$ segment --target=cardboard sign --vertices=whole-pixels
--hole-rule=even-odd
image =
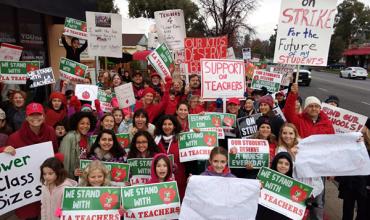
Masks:
[[[361,131],[361,130],[364,126],[367,120],[367,117],[351,111],[341,108],[330,105],[326,103],[322,103],[322,110],[327,114],[333,125],[336,133],[344,133]]]
[[[253,169],[259,169],[263,167],[269,167],[269,144],[267,140],[253,139],[228,139],[228,163],[230,168],[244,168],[249,163],[253,165]]]
[[[275,48],[274,63],[279,63],[297,65],[326,66],[331,36],[333,32],[333,27],[336,9],[337,0],[313,1],[300,1],[282,0],[281,5],[280,16],[279,20]]]
[[[192,132],[188,132],[180,133],[179,143],[180,155],[180,162],[184,162],[198,160],[208,160],[211,151],[214,147],[218,145],[217,133],[213,131],[202,131],[198,133]]]
[[[79,100],[83,100],[90,101],[94,102],[98,97],[98,86],[94,85],[80,84],[76,84],[75,90],[75,94]]]
[[[27,78],[27,72],[29,72],[34,70],[38,70],[40,67],[40,62],[38,61],[0,61],[0,78],[3,83],[8,84],[26,84]]]
[[[230,98],[234,97],[237,98],[243,98],[245,90],[245,69],[243,61],[235,60],[223,60],[201,59],[201,96],[205,99]]]
[[[64,80],[69,80],[78,83],[83,83],[86,76],[86,71],[87,73],[88,66],[68,59],[63,57],[60,60],[59,71],[60,69],[60,78]]]
[[[359,132],[354,132],[350,133],[337,134],[327,135],[313,135],[303,139],[298,143],[299,152],[296,156],[295,164],[294,168],[295,174],[298,178],[306,178],[328,176],[345,176],[368,175],[370,174],[370,160],[364,142],[358,141],[362,134]]]
[[[255,70],[252,78],[251,87],[254,89],[260,89],[263,87],[265,87],[268,91],[273,92],[271,93],[277,92],[280,90],[280,86],[282,79],[283,75],[282,74],[270,72],[262,70]]]
[[[166,43],[169,49],[173,50],[177,50],[184,49],[184,38],[186,38],[186,32],[184,16],[183,10],[179,9],[174,9],[176,10],[172,10],[158,11],[154,12],[154,17],[156,25],[158,37],[159,42]]]
[[[101,56],[122,58],[122,19],[120,14],[105,13],[97,12],[92,12],[86,11],[86,18],[88,37],[88,52],[90,56]]]
[[[121,196],[122,200],[123,208],[127,211],[124,216],[124,219],[161,219],[165,220],[178,219],[180,211],[180,199],[178,191],[177,184],[174,180],[170,182],[167,182],[152,184],[133,186],[121,188]]]
[[[78,38],[87,40],[88,39],[87,32],[87,27],[86,22],[71,18],[67,17],[65,18],[64,31],[64,35]]]
[[[125,108],[135,104],[136,102],[135,96],[133,90],[132,83],[127,83],[125,84],[124,84],[114,88],[117,100],[118,100],[119,106],[121,108]]]
[[[65,187],[63,195],[62,210],[62,214],[60,219],[66,219],[64,220],[73,219],[112,219],[119,220],[120,216],[119,212],[121,197],[120,188],[114,187]]]
[[[224,178],[216,176],[200,176],[194,175],[189,178],[189,182],[186,189],[186,193],[181,207],[180,220],[207,220],[212,219],[249,220],[255,220],[258,206],[258,200],[260,192],[260,184],[258,180],[245,179],[241,178]]]
[[[167,48],[166,44],[163,43],[158,47],[151,53],[149,54],[147,58],[150,63],[152,66],[157,72],[161,77],[164,80],[167,76],[171,77],[171,71],[173,72],[175,67],[173,61],[172,55],[168,48]]]
[[[283,75],[283,80],[282,78],[281,85],[284,86],[289,86],[289,85],[293,80],[293,73],[296,68],[294,65],[284,64],[283,64],[280,63],[275,66],[274,66],[272,71],[270,72],[275,72]]]
[[[15,209],[34,202],[41,199],[40,167],[46,159],[54,156],[52,142],[45,142],[39,144],[31,145],[16,149],[16,155],[12,156],[6,153],[0,153],[0,171],[1,189],[0,196],[1,200],[0,209],[0,216]]]
[[[19,61],[22,53],[23,48],[22,46],[14,45],[6,43],[1,43],[0,52],[0,60],[17,61]]]
[[[113,106],[111,105],[111,101],[113,97],[113,94],[107,94],[104,90],[100,89],[98,89],[98,93],[97,98],[99,99],[101,108],[103,112],[112,112]]]
[[[259,113],[253,115],[240,118],[237,119],[238,126],[240,133],[241,137],[246,138],[251,136],[257,132],[257,126],[256,122],[259,117],[263,115]]]
[[[112,186],[125,186],[125,182],[129,182],[129,178],[130,168],[129,164],[123,163],[107,162],[101,161],[109,171]],[[83,170],[91,163],[91,160],[82,160],[81,158],[80,163],[80,169]]]
[[[293,219],[301,220],[304,215],[306,207],[305,202],[307,198],[309,198],[313,189],[312,187],[271,169],[264,167],[259,171],[257,178],[261,181],[263,186],[259,200],[259,204]]]
[[[185,48],[185,61],[188,65],[188,74],[199,74],[201,71],[200,59],[204,58],[217,59],[225,59],[227,55],[227,50],[228,40],[226,35],[222,37],[204,38],[185,38],[184,44]]]
[[[55,83],[55,80],[52,68],[50,67],[42,69],[39,70],[31,71],[27,73],[28,77],[32,82],[32,83],[29,88],[33,88],[42,86]]]

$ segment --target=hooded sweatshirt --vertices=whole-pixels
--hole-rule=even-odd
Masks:
[[[226,166],[222,173],[216,173],[213,168],[212,166],[208,166],[208,168],[202,173],[199,175],[209,176],[213,176],[230,177],[235,177],[231,172],[229,168],[227,167]]]
[[[168,157],[167,155],[163,153],[158,153],[160,154],[156,154],[153,159],[151,165],[151,177],[148,183],[148,184],[159,183],[160,183],[160,181],[157,175],[156,176],[156,171],[155,164],[154,164],[157,158],[162,157]],[[168,170],[171,175],[165,180],[163,182],[173,181],[174,179],[172,178],[173,174],[173,169],[172,167],[173,165],[170,159],[170,165],[169,170]]]
[[[51,104],[52,99],[53,99],[57,98],[62,100],[62,105],[61,109],[57,110],[54,110],[51,105],[49,109],[48,107],[45,112],[45,123],[48,125],[53,127],[57,122],[60,122],[64,120],[67,116],[66,104],[67,104],[65,96],[61,93],[57,92],[52,92],[54,93],[51,93],[49,100]]]

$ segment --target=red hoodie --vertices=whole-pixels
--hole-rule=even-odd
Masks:
[[[160,183],[160,181],[157,176],[156,173],[156,169],[154,164],[155,160],[159,157],[169,157],[166,154],[162,153],[157,153],[153,158],[151,165],[151,177],[148,183],[148,184],[159,183]],[[169,177],[163,182],[173,181],[172,176],[173,170],[172,166],[173,166],[171,161],[169,171],[171,175],[169,175]]]

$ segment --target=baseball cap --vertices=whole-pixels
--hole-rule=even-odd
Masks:
[[[43,106],[41,104],[37,103],[31,103],[27,105],[26,110],[26,115],[28,116],[32,114],[37,113],[43,114],[44,112]]]
[[[240,105],[240,102],[238,98],[231,98],[227,100],[227,104],[231,104]]]

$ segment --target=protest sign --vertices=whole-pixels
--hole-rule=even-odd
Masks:
[[[337,0],[315,1],[300,1],[282,0],[281,5],[276,41],[274,59],[274,63],[279,63],[297,65],[326,66],[331,36],[333,32],[333,27],[336,9]]]
[[[258,114],[254,114],[250,116],[247,116],[242,118],[238,118],[237,120],[238,126],[240,133],[241,137],[246,138],[251,136],[257,132],[257,126],[256,122],[259,117],[263,115],[259,113]]]
[[[203,115],[190,114],[188,115],[189,129],[198,128],[202,131],[213,131],[217,132],[217,138],[219,139],[223,139],[225,138],[224,131],[221,126],[222,126],[222,122],[220,114],[206,113]]]
[[[8,84],[26,84],[27,78],[27,72],[28,72],[39,69],[40,67],[40,62],[38,61],[0,61],[0,79],[3,83]]]
[[[120,188],[114,187],[66,187],[63,194],[62,209],[62,214],[60,218],[64,220],[75,219],[106,219],[119,220],[120,216],[119,212],[121,197]]]
[[[156,48],[153,52],[149,54],[147,58],[150,63],[152,66],[157,72],[161,77],[164,80],[167,76],[172,78],[171,74],[174,70],[175,67],[173,61],[172,55],[168,48],[167,48],[166,44],[162,43],[159,47]]]
[[[54,156],[52,142],[45,142],[39,144],[31,145],[16,149],[16,155],[12,156],[7,153],[0,153],[0,175],[1,185],[0,196],[1,200],[0,207],[0,216],[10,211],[41,199],[40,167],[41,165],[46,159]]]
[[[127,133],[119,133],[117,134],[116,135],[117,141],[120,143],[121,147],[125,149],[126,150],[128,150],[130,142],[129,134]]]
[[[304,216],[305,211],[306,207],[306,199],[310,198],[311,193],[313,189],[312,187],[301,182],[297,181],[292,178],[273,170],[263,166],[259,172],[257,177],[261,182],[263,186],[259,200],[259,204],[286,216],[293,219],[301,220]]]
[[[129,182],[129,178],[130,168],[129,164],[126,163],[110,162],[101,161],[109,171],[110,177],[111,182],[112,186],[125,186],[125,182]],[[93,161],[91,160],[85,160],[81,159],[80,162],[80,169],[83,170]]]
[[[252,59],[251,52],[251,48],[243,48],[242,51],[243,60],[250,60]]]
[[[336,133],[344,133],[361,131],[361,130],[364,126],[367,120],[367,117],[363,115],[358,114],[345,109],[333,106],[326,103],[322,103],[322,109],[327,115],[332,122],[333,125]]]
[[[201,58],[220,59],[225,59],[227,55],[227,47],[228,43],[227,36],[222,37],[204,38],[185,38],[184,44],[185,48],[185,61],[188,65],[188,74],[199,74],[201,70],[200,61]]]
[[[272,110],[277,117],[279,117],[285,122],[287,121],[284,114],[279,106],[280,105],[275,105],[273,109]]]
[[[98,86],[94,85],[80,84],[76,84],[75,90],[75,94],[79,100],[83,100],[90,101],[94,102],[98,97]]]
[[[269,144],[267,140],[253,139],[228,139],[228,164],[230,168],[244,168],[248,164],[252,164],[254,169],[259,169],[263,167],[269,167]]]
[[[116,87],[114,88],[117,100],[118,100],[119,106],[121,108],[125,108],[135,104],[136,102],[136,101],[133,90],[132,83],[130,82]]]
[[[88,38],[87,33],[87,29],[86,22],[71,18],[67,17],[65,19],[64,27],[64,31],[63,35],[74,37],[87,40]]]
[[[154,17],[156,25],[159,43],[166,43],[169,49],[173,50],[177,50],[184,49],[184,38],[186,38],[186,32],[184,16],[183,10],[179,9],[159,11],[154,12]]]
[[[86,76],[86,71],[87,73],[88,66],[85,65],[63,57],[60,60],[59,71],[60,69],[60,78],[64,80],[69,80],[78,83],[83,83]]]
[[[228,49],[227,47],[227,54],[226,59],[233,59],[231,60],[236,59],[233,47],[229,47]]]
[[[231,178],[222,178],[215,176],[196,176],[194,175],[189,178],[189,182],[187,186],[186,193],[181,207],[180,220],[187,220],[226,219],[232,219],[255,220],[258,206],[258,201],[260,190],[260,184],[258,180]]]
[[[29,88],[33,88],[42,86],[55,83],[55,80],[52,68],[50,67],[46,68],[45,68],[37,70],[31,71],[27,73],[28,77],[32,82],[32,83]]]
[[[113,94],[107,94],[104,90],[100,89],[98,89],[98,92],[97,97],[100,102],[100,105],[103,112],[112,112],[113,106],[111,105],[111,101],[113,97]]]
[[[93,12],[86,11],[86,18],[88,37],[88,54],[91,56],[101,56],[122,58],[122,19],[120,14]]]
[[[254,89],[260,89],[263,87],[265,87],[268,91],[273,92],[271,93],[278,92],[280,89],[280,84],[282,80],[282,74],[270,72],[262,70],[255,70],[252,78],[251,87]]]
[[[299,152],[296,156],[294,171],[296,176],[299,178],[319,177],[326,176],[345,176],[366,175],[370,175],[370,160],[365,146],[363,141],[358,141],[361,135],[360,132],[355,133],[347,133],[331,135],[313,135],[303,139],[298,143]]]
[[[204,114],[207,115],[211,115],[211,117],[220,117],[221,121],[221,125],[223,128],[230,127],[236,128],[236,116],[235,114],[214,112],[208,112]],[[215,115],[217,116],[212,116]]]
[[[289,86],[289,85],[293,80],[293,73],[296,67],[294,65],[284,64],[283,64],[280,63],[275,66],[274,66],[272,71],[270,72],[275,72],[283,75],[281,83],[282,86]]]
[[[178,219],[180,211],[180,199],[177,184],[174,180],[170,182],[133,186],[121,188],[121,196],[122,200],[123,208],[127,211],[124,216],[124,219],[151,219],[149,220],[159,219],[163,220]]]
[[[0,52],[0,60],[17,61],[19,61],[22,53],[23,48],[22,46],[14,45],[6,43],[1,43]]]
[[[201,66],[201,97],[206,99],[229,98],[243,98],[245,90],[245,71],[244,62],[239,60],[203,59],[200,60]]]
[[[198,160],[208,160],[211,151],[214,147],[218,145],[217,133],[213,131],[202,131],[198,133],[192,132],[188,132],[180,133],[179,143],[180,155],[180,162],[184,162]]]

